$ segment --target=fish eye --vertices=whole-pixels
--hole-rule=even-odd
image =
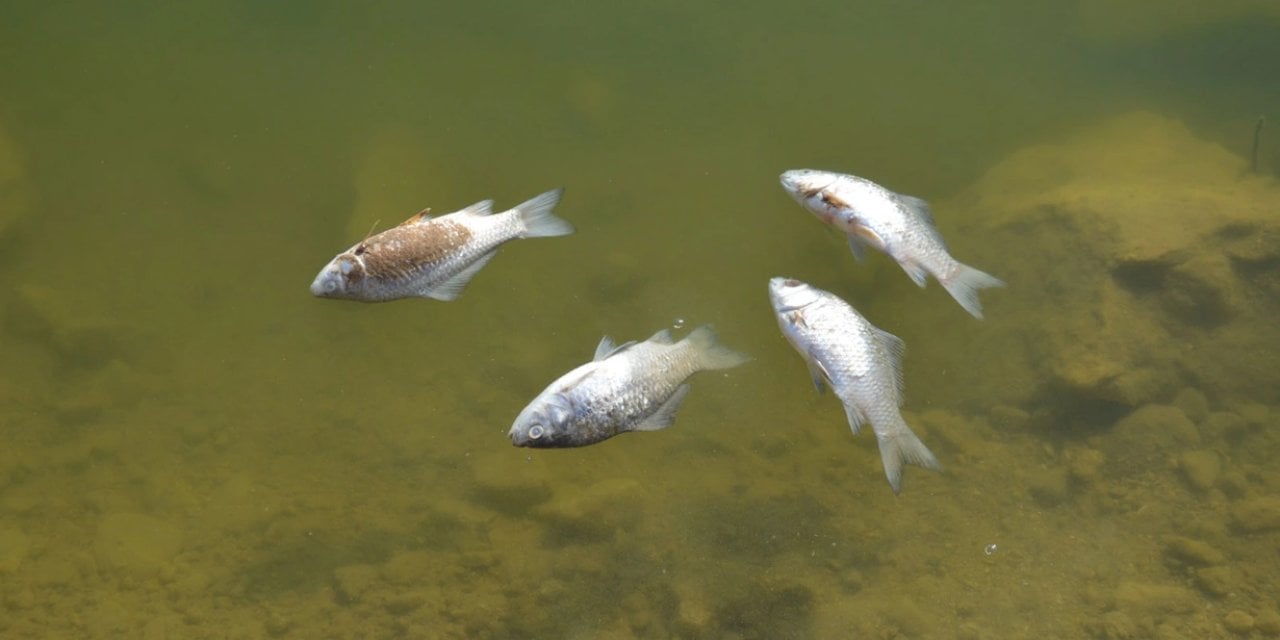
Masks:
[[[528,434],[530,438],[534,439],[538,439],[544,435],[545,431],[544,427],[540,425],[536,424],[529,429]]]
[[[342,260],[338,265],[340,273],[345,276],[350,274],[354,270],[355,266],[352,262],[346,260]]]
[[[800,281],[793,279],[786,279],[783,284],[787,287],[796,287],[801,285]]]

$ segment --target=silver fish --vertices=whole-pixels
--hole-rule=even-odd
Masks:
[[[885,474],[895,494],[900,493],[903,462],[940,470],[938,461],[906,424],[899,410],[902,403],[904,386],[901,364],[904,345],[900,339],[872,325],[847,303],[835,295],[794,279],[775,277],[769,281],[769,293],[781,331],[808,365],[814,383],[820,392],[829,385],[843,403],[851,429],[856,435],[865,421],[871,423],[878,442]]]
[[[434,218],[425,210],[411,217],[399,225],[368,238],[334,257],[318,274],[310,286],[314,296],[370,302],[380,302],[411,297],[427,297],[445,301],[456,299],[470,279],[495,255],[499,246],[513,239],[567,235],[573,232],[573,225],[551,213],[564,189],[553,189],[504,212],[492,214],[492,200],[485,200],[453,213]]]
[[[590,445],[628,431],[655,431],[673,424],[676,412],[691,387],[685,380],[698,371],[730,368],[744,363],[749,358],[722,346],[710,326],[701,326],[678,342],[674,342],[669,331],[664,329],[643,343],[629,342],[617,347],[607,335],[599,343],[592,361],[574,369],[551,384],[518,415],[509,432],[513,444],[520,447],[560,448]]]
[[[847,234],[849,246],[856,259],[861,261],[865,255],[865,247],[870,246],[891,256],[918,286],[925,287],[927,275],[932,275],[964,309],[978,319],[983,317],[978,295],[979,289],[1003,286],[1004,282],[988,274],[963,264],[953,259],[936,227],[927,203],[921,199],[895,193],[871,181],[851,175],[807,169],[782,172],[780,179],[782,186],[799,203],[823,221]]]

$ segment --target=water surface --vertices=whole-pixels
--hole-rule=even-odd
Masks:
[[[1276,174],[1280,166],[1280,13],[1245,1],[1197,11],[1087,1],[1041,6],[998,1],[943,8],[934,3],[377,3],[0,3],[0,496],[0,633],[8,637],[554,638],[1220,637],[1230,632],[1278,635],[1280,488],[1275,314],[1280,304]],[[588,358],[602,335],[639,340],[665,326],[706,324],[755,359],[743,368],[700,375],[673,428],[570,451],[515,450],[504,435],[516,413],[550,381]],[[453,304],[418,299],[368,306],[311,298],[306,287],[320,266],[373,227],[385,228],[426,206],[443,213],[492,197],[502,209],[555,186],[567,188],[559,213],[578,227],[577,235],[509,244]],[[836,292],[906,343],[907,418],[946,467],[940,475],[908,467],[902,496],[890,493],[870,433],[852,436],[835,398],[818,395],[770,316],[766,280],[791,275]],[[776,175],[798,166],[847,171],[930,201],[955,256],[1011,283],[982,295],[988,321],[972,320],[934,283],[920,291],[883,255],[857,265],[839,238],[786,198]],[[1266,116],[1256,173],[1249,170],[1257,117]]]

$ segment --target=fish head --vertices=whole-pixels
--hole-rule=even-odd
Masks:
[[[807,204],[815,198],[820,198],[823,192],[838,180],[841,175],[832,172],[809,169],[797,169],[783,172],[780,176],[780,183],[790,196],[802,204]]]
[[[821,297],[819,291],[810,285],[798,280],[782,277],[773,277],[769,283],[769,292],[771,301],[776,312],[780,317],[797,312],[818,301]]]
[[[361,248],[339,254],[324,267],[318,274],[311,285],[310,289],[313,295],[324,298],[356,298],[365,275],[365,264],[360,255]]]
[[[572,410],[566,398],[557,393],[541,396],[536,399],[519,414],[508,433],[514,445],[519,447],[548,448],[575,446],[572,428]]]

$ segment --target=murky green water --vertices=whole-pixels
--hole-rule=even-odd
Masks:
[[[1280,216],[1280,12],[1271,3],[1081,3],[838,3],[356,3],[0,4],[0,634],[5,637],[282,638],[753,638],[1268,637],[1280,635],[1280,393]],[[601,335],[637,340],[676,323],[714,323],[726,343],[755,357],[747,367],[700,375],[675,427],[577,450],[534,452],[511,447],[505,433],[516,413],[551,380],[589,358]],[[489,197],[505,208],[554,186],[567,187],[559,213],[577,225],[577,235],[509,244],[454,303],[410,300],[372,306],[317,300],[306,289],[317,269],[374,225],[390,226],[425,206],[447,212]],[[873,437],[851,435],[835,398],[819,396],[771,317],[765,285],[772,275],[796,276],[846,297],[873,322],[906,340],[907,419],[944,464],[941,475],[908,467],[901,497],[885,485]],[[842,242],[784,195],[776,174],[800,166],[852,172],[930,201],[955,256],[1011,283],[982,296],[988,320],[973,321],[935,283],[920,291],[883,255],[856,265]],[[1265,115],[1257,172],[1250,171],[1257,117]]]

